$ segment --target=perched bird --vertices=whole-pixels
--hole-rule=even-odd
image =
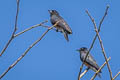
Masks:
[[[87,48],[85,47],[83,47],[77,50],[78,51],[80,52],[80,58],[82,62],[84,61],[84,64],[89,68],[96,72],[99,68],[99,67],[94,59],[91,55],[90,52],[88,55],[85,61],[84,60],[86,56],[88,52]],[[101,74],[101,70],[97,75],[100,77],[101,77],[100,72]]]
[[[68,34],[72,34],[72,31],[69,26],[66,22],[59,14],[56,10],[48,10],[50,14],[50,20],[53,26],[57,21],[59,23],[54,27],[58,30],[55,31],[61,31],[63,33],[66,40],[69,41],[68,36]]]

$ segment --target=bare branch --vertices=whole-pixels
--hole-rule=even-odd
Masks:
[[[62,31],[61,30],[53,29],[55,28],[51,29],[57,32],[61,32],[62,34]],[[48,28],[50,27],[42,24],[41,26],[47,28]]]
[[[19,8],[19,4],[20,0],[17,0],[17,9],[15,21],[14,30],[10,38],[7,43],[3,49],[0,54],[1,57],[2,55],[8,47],[11,42],[14,38],[14,35],[17,29],[17,24],[18,18]]]
[[[81,64],[79,75],[81,74],[84,64],[83,62],[85,61],[85,60],[82,62],[82,66]],[[88,52],[87,54],[89,54]],[[86,56],[87,56],[87,55],[86,54]],[[80,80],[80,79],[79,78],[79,80]]]
[[[46,20],[42,22],[39,24],[35,24],[37,25],[31,26],[31,27],[20,32],[14,35],[14,38],[30,30],[39,26],[41,26],[45,23],[49,21]]]
[[[37,40],[30,46],[28,47],[30,48],[26,49],[26,51],[16,60],[13,64],[9,66],[7,70],[4,70],[6,71],[1,74],[3,75],[0,75],[0,79],[5,76],[7,72],[11,69],[24,57],[28,52],[29,51],[30,51],[32,47],[36,45],[47,33],[47,32],[53,28],[53,27],[57,25],[59,21],[57,22],[56,23],[56,24],[51,27],[48,28],[47,31],[44,32],[41,37]]]
[[[113,80],[117,79],[115,78],[120,74],[120,70],[113,78]]]
[[[98,31],[99,32],[101,28],[101,26],[104,20],[108,13],[109,5],[107,5],[104,15],[101,20],[99,24]],[[97,33],[96,36],[97,38]]]
[[[97,34],[100,44],[102,51],[103,54],[106,62],[107,64],[107,65],[110,75],[111,80],[112,80],[112,74],[109,64],[107,60],[107,58],[104,48],[102,41],[97,28],[96,24],[94,20],[87,10],[86,11],[86,12],[90,18],[94,26],[96,34]]]
[[[89,53],[93,47],[94,44],[97,37],[97,33],[95,36],[96,37],[94,37],[91,45],[85,58],[80,68],[80,73],[81,73],[84,63],[84,62],[86,59]],[[109,7],[108,5],[107,5],[104,15],[100,21],[99,25],[98,32],[100,32],[100,29],[102,24],[104,20],[107,15],[107,14]]]
[[[0,54],[1,57],[2,55],[8,47],[12,40],[16,37],[30,30],[39,26],[42,26],[44,23],[49,22],[47,20],[43,22],[42,22],[39,24],[37,24],[31,27],[20,32],[16,34],[15,33],[17,29],[17,23],[19,10],[19,2],[21,1],[17,0],[17,10],[15,22],[15,27],[10,39],[9,38],[8,42],[3,49]]]
[[[105,65],[106,63],[106,61],[104,63],[94,75],[91,79],[92,80],[94,80],[97,75]],[[111,58],[110,56],[107,60],[108,62]]]
[[[80,73],[79,71],[78,80],[79,80],[88,72],[89,68],[88,67],[85,71],[84,69],[84,72],[80,74]]]

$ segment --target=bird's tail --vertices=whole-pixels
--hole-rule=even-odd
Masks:
[[[99,72],[98,74],[97,74],[100,79],[101,77],[100,73]]]
[[[102,73],[101,70],[98,74],[97,72],[98,77],[101,78],[101,77],[100,73]],[[92,68],[91,69],[96,72],[97,70],[98,69]]]
[[[66,40],[69,41],[68,37],[68,33],[66,31],[62,30],[63,33]]]

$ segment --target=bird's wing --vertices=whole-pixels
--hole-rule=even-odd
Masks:
[[[52,15],[51,18],[51,22],[53,25],[58,21],[59,21],[57,26],[60,27],[66,31],[70,34],[72,34],[72,31],[64,19],[60,16],[56,15]]]
[[[65,30],[70,34],[72,34],[72,30],[71,29],[65,20],[61,17],[60,21],[61,22],[57,24],[65,29],[63,30]]]
[[[87,62],[89,64],[97,70],[99,69],[99,67],[93,57],[89,54],[86,60],[86,64]]]

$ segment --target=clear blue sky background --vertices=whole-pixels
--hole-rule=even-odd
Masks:
[[[53,9],[57,10],[60,14],[67,22],[71,28],[73,32],[73,34],[69,36],[70,42],[67,42],[64,38],[63,34],[59,33],[56,32],[52,30],[48,32],[46,36],[36,45],[32,48],[26,56],[12,69],[4,76],[2,80],[77,80],[79,69],[81,65],[81,62],[79,58],[79,53],[75,51],[77,49],[84,46],[89,48],[95,34],[93,25],[91,21],[85,12],[87,8],[91,14],[94,18],[98,26],[100,20],[102,17],[106,8],[106,5],[109,4],[110,6],[109,10],[108,15],[103,22],[100,34],[104,45],[107,56],[107,57],[111,57],[110,64],[113,73],[113,77],[120,69],[120,53],[119,55],[120,45],[120,12],[119,7],[120,9],[120,1],[118,0],[21,0],[20,3],[20,10],[18,20],[18,29],[16,33],[28,28],[33,25],[38,24],[43,21],[45,20],[49,20],[50,19],[48,11],[49,9]],[[47,29],[42,27],[38,27],[19,36],[14,39],[2,57],[0,57],[0,74],[1,74],[28,48],[33,42],[39,38],[45,30]],[[16,0],[1,0],[0,3],[0,38],[1,36],[0,43],[0,51],[1,51],[7,42],[9,40],[13,30],[16,12]],[[98,39],[97,39],[93,48],[91,52],[94,57],[99,65],[102,65],[105,61],[102,53]],[[109,80],[109,73],[106,65],[102,70],[102,79],[99,79],[99,77],[96,77],[96,80]],[[81,79],[84,80],[89,80],[94,74],[95,73],[91,70],[87,72],[87,74]],[[46,25],[51,26],[50,20]],[[120,80],[120,76],[119,75],[116,80]]]

